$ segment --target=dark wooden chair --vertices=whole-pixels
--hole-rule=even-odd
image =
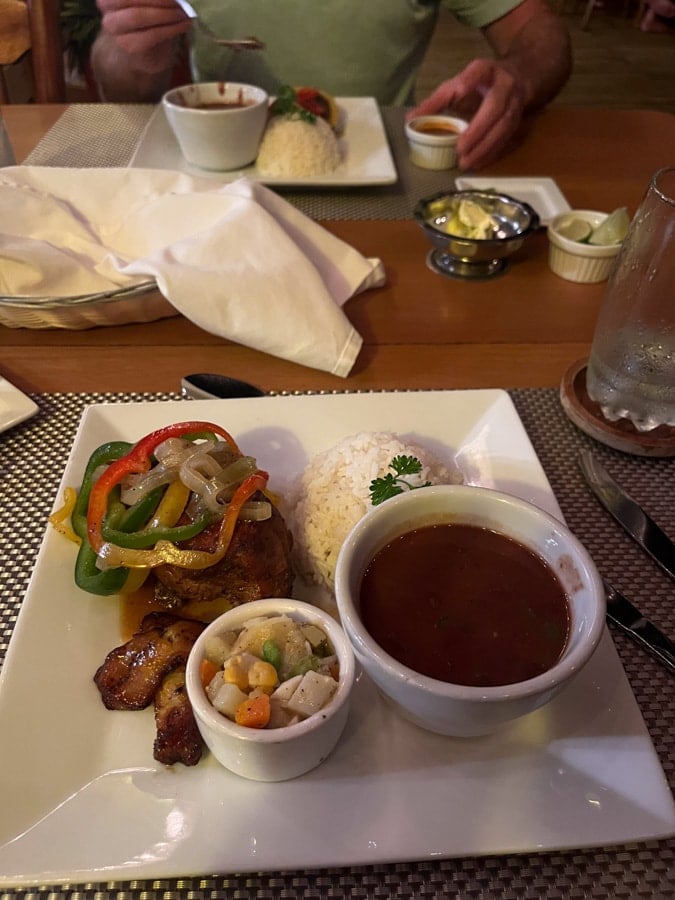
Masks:
[[[31,40],[31,54],[35,93],[35,101],[39,103],[53,103],[64,102],[66,98],[63,46],[61,35],[60,8],[60,0],[27,0]]]

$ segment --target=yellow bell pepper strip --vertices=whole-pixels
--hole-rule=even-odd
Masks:
[[[172,564],[180,567],[199,570],[207,568],[220,562],[228,550],[240,512],[245,503],[258,491],[264,491],[269,477],[268,473],[260,470],[246,478],[237,488],[227,507],[221,523],[217,544],[214,551],[202,551],[180,548],[170,541],[161,540],[151,549],[130,549],[103,542],[98,552],[99,560],[107,567],[125,566],[131,568],[152,568],[162,564]]]
[[[165,488],[158,488],[160,494],[164,489],[164,494],[148,527],[161,527],[175,524],[180,517],[186,505],[190,495],[190,491],[181,481],[175,481]],[[151,569],[128,569],[128,577],[120,593],[130,593],[139,589],[150,574]]]
[[[52,513],[49,518],[49,522],[54,529],[60,534],[72,542],[80,545],[83,539],[73,531],[71,524],[71,517],[77,501],[77,491],[71,487],[65,487],[64,492],[63,506]]]
[[[235,452],[240,453],[238,446],[230,434],[219,426],[211,423],[199,421],[190,421],[175,424],[156,430],[138,441],[125,455],[111,462],[106,470],[95,482],[91,489],[87,510],[87,537],[94,551],[99,555],[103,545],[107,543],[102,533],[107,510],[109,497],[113,489],[128,475],[146,472],[152,467],[152,453],[163,441],[173,437],[197,437],[203,433],[216,434],[222,437]]]

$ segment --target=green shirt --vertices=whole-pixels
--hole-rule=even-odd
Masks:
[[[193,78],[203,81],[226,80],[257,84],[273,94],[281,84],[318,87],[336,96],[374,96],[382,105],[403,105],[411,101],[414,82],[431,38],[438,14],[438,2],[419,0],[193,0],[202,19],[218,34],[229,37],[256,36],[267,43],[266,51],[231,51],[216,47],[195,29],[192,54]],[[519,4],[522,0],[441,0],[463,24],[480,28],[499,18]],[[448,61],[448,78],[454,74]]]

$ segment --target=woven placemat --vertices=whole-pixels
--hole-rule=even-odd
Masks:
[[[0,900],[97,900],[248,900],[255,897],[270,900],[366,898],[456,898],[460,900],[503,900],[645,898],[675,898],[675,840],[636,843],[617,848],[439,860],[327,870],[310,870],[239,876],[219,876],[53,886],[46,885],[0,892]],[[601,571],[667,633],[675,635],[675,590],[665,574],[628,538],[588,492],[575,462],[580,448],[589,446],[670,535],[675,534],[675,506],[672,501],[675,482],[675,460],[637,459],[600,446],[578,431],[563,414],[554,389],[523,389],[509,392],[551,483],[567,523],[592,553]],[[33,394],[40,411],[33,419],[1,435],[3,503],[0,507],[0,555],[4,565],[0,588],[0,663],[4,657],[41,541],[44,528],[83,409],[91,403],[180,399],[174,394]],[[613,632],[615,643],[671,788],[675,785],[675,707],[672,676],[621,634]]]
[[[411,218],[415,204],[421,198],[454,186],[454,171],[437,172],[421,169],[410,164],[403,126],[404,111],[400,108],[382,108],[382,115],[386,133],[399,176],[396,184],[383,186],[310,190],[277,189],[290,203],[315,220],[358,220],[371,219],[390,220]],[[43,166],[60,166],[82,168],[127,166],[155,107],[141,104],[107,104],[86,103],[71,105],[24,161],[26,165]]]

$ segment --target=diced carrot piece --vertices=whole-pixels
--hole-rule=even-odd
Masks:
[[[201,660],[200,669],[200,680],[205,690],[219,670],[219,666],[213,662],[205,658]]]
[[[235,714],[235,722],[240,725],[253,728],[265,728],[269,722],[271,713],[271,705],[269,696],[265,694],[261,694],[250,698],[238,705]]]

